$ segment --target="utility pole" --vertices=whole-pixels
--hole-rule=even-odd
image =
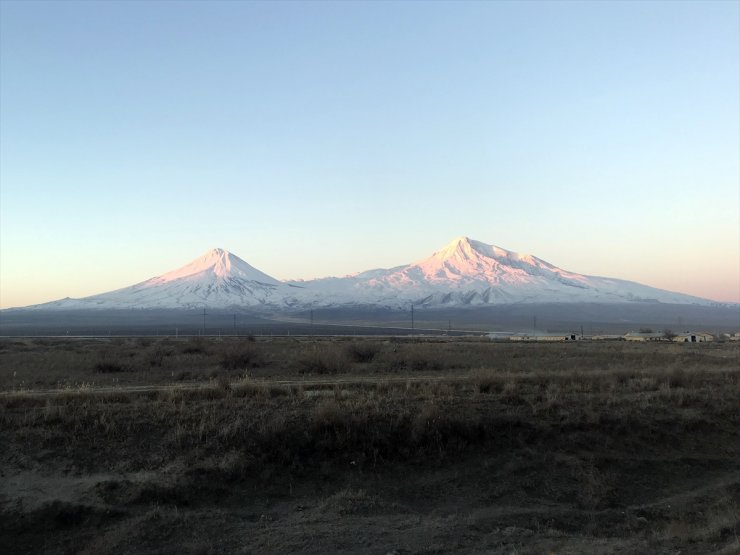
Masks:
[[[235,313],[233,316],[233,320],[234,336],[238,335],[237,334],[237,333],[236,315]]]
[[[314,315],[313,310],[310,310],[310,325],[313,326],[314,322]]]
[[[536,335],[537,324],[537,320],[536,316],[537,315],[533,316],[533,335]]]
[[[414,321],[414,307],[412,303],[411,308],[411,328],[413,334],[415,324]]]
[[[205,336],[206,326],[206,318],[207,314],[206,309],[204,306],[202,315],[203,319],[203,325],[202,329],[203,331],[202,335]]]

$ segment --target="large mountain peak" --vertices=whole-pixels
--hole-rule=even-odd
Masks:
[[[432,256],[444,260],[457,257],[462,258],[474,257],[478,254],[472,240],[466,236],[461,236],[456,238],[434,253]]]
[[[542,260],[527,254],[522,254],[493,245],[472,239],[466,236],[462,236],[455,239],[428,257],[418,262],[417,265],[436,274],[439,267],[456,268],[459,273],[474,275],[489,272],[495,267],[506,267],[519,269],[530,268],[536,269],[547,268],[554,269],[555,267]]]
[[[500,273],[502,268],[509,265],[505,259],[514,254],[506,250],[471,239],[465,235],[455,239],[428,257],[419,261],[408,268],[414,274],[419,272],[423,275],[425,280],[437,283],[447,282],[458,284],[472,280],[488,280],[492,275]]]
[[[435,252],[432,257],[442,261],[449,260],[474,260],[483,257],[493,258],[504,257],[513,253],[501,248],[474,240],[466,236],[461,236],[456,238],[441,249]]]

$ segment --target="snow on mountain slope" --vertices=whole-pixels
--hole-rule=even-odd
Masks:
[[[652,302],[709,304],[707,300],[678,293],[674,293],[627,281],[578,274],[564,270],[531,255],[521,254],[460,236],[429,257],[412,264],[384,270],[377,269],[341,278],[328,278],[300,283],[304,287],[303,302],[316,305],[363,304],[375,304],[385,306],[404,306],[412,303],[430,306],[456,306],[530,302]]]
[[[291,287],[260,271],[232,253],[222,249],[213,249],[185,266],[135,285],[110,292],[79,299],[65,299],[37,306],[37,308],[80,309],[161,308],[186,308],[209,307],[227,308],[233,306],[259,306],[281,300],[284,292]]]
[[[200,278],[204,276],[208,279],[214,278],[223,280],[234,279],[257,282],[268,285],[279,285],[283,283],[256,269],[237,256],[223,249],[217,248],[209,251],[199,258],[187,265],[145,282],[149,286],[171,282],[184,278],[196,276]]]
[[[557,303],[590,302],[603,303],[650,302],[712,305],[712,301],[662,290],[629,281],[584,275],[566,271],[532,255],[521,254],[461,236],[428,257],[411,264],[388,269],[375,269],[340,278],[334,277],[305,281],[282,282],[256,269],[238,257],[222,249],[214,249],[183,267],[127,288],[80,299],[65,299],[32,307],[38,309],[202,308],[298,308],[366,305],[399,308],[417,305],[448,307],[519,303]]]

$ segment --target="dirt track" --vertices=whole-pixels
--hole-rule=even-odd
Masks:
[[[228,385],[237,385],[247,383],[257,386],[268,387],[292,387],[319,388],[339,386],[355,386],[379,384],[428,383],[440,383],[469,381],[469,376],[442,376],[436,375],[422,376],[417,375],[402,377],[357,376],[349,377],[290,379],[257,379],[246,382],[237,380]],[[73,388],[33,389],[10,391],[0,391],[0,396],[19,395],[24,395],[32,397],[40,397],[60,395],[74,393],[97,394],[120,393],[144,393],[174,391],[195,391],[224,386],[219,382],[214,381],[205,383],[184,383],[153,385],[88,386]]]

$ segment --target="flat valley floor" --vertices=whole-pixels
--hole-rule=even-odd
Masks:
[[[738,343],[681,344],[609,342],[511,343],[461,338],[239,338],[0,339],[0,553],[487,553],[520,554],[740,553],[740,363]]]

